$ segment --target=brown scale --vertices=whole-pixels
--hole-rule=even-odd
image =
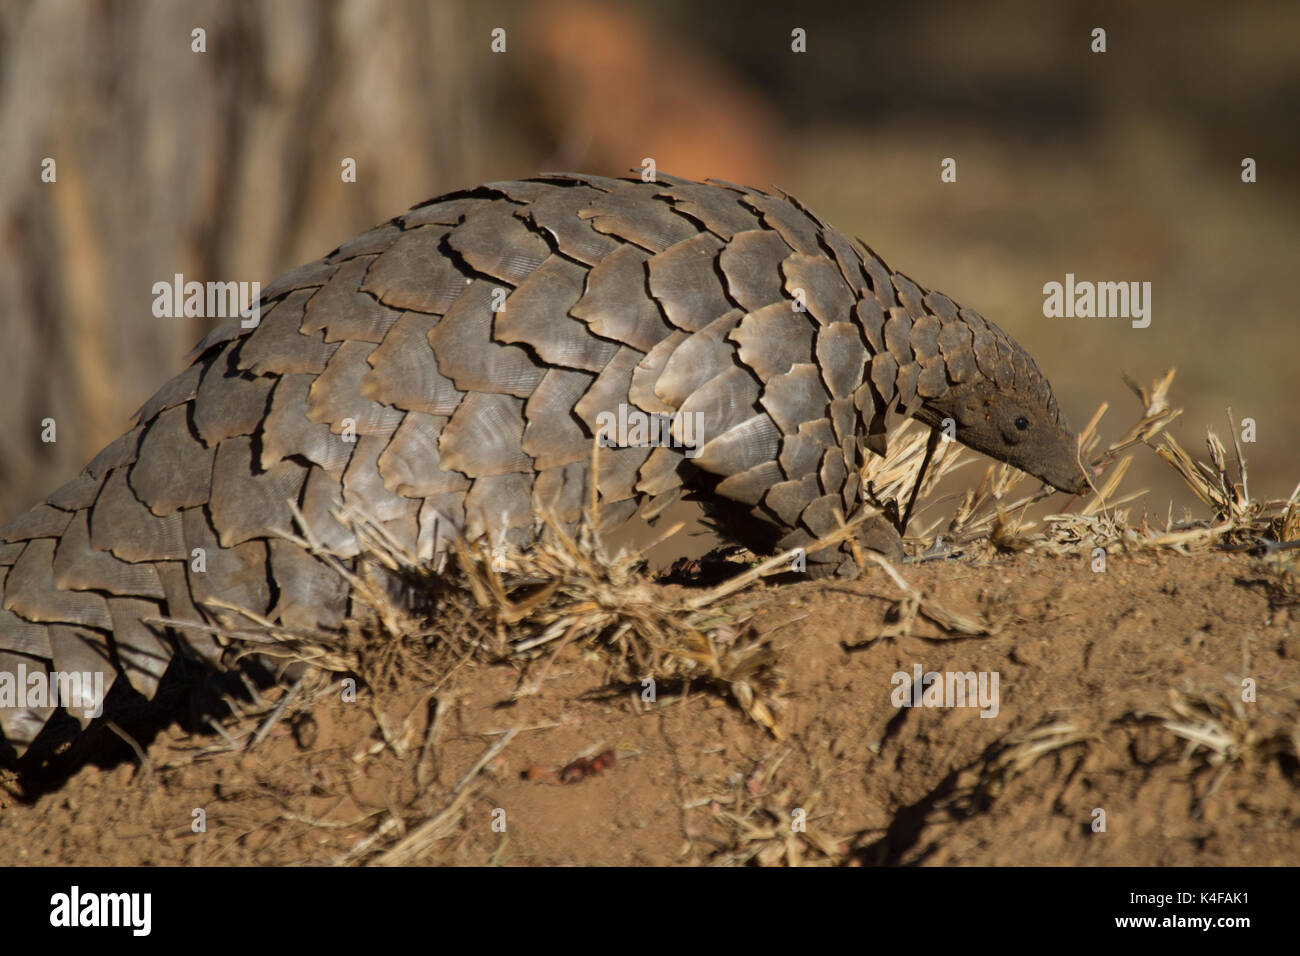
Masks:
[[[630,304],[627,300],[627,289],[645,282],[650,254],[633,245],[620,245],[587,274],[585,294],[570,311],[571,315],[587,323],[594,334],[648,352],[673,332],[656,301],[649,296],[637,296]]]
[[[162,634],[162,626],[146,622],[162,617],[162,607],[159,602],[130,598],[109,598],[108,603],[115,646],[127,680],[134,689],[148,697],[152,698],[171,661],[172,647]]]
[[[550,189],[540,198],[529,204],[526,213],[528,220],[537,228],[549,234],[560,252],[569,258],[593,267],[601,263],[618,250],[628,248],[613,237],[597,232],[588,221],[578,217],[576,212],[599,198],[603,194],[595,189],[581,187],[565,189]]]
[[[533,471],[532,459],[523,451],[521,442],[524,428],[523,400],[507,395],[473,391],[465,399],[442,431],[439,445],[442,467],[460,472],[473,478],[516,472]]]
[[[449,420],[446,416],[432,416],[416,411],[408,411],[403,421],[377,458],[377,465],[386,489],[401,496],[418,499],[451,491],[462,490],[468,485],[467,478],[456,472],[442,468],[438,443],[439,436]]]
[[[292,542],[274,539],[268,542],[271,571],[276,584],[279,596],[274,613],[286,626],[299,628],[336,627],[342,624],[347,611],[348,589],[345,579],[339,575],[321,575],[319,563],[310,554]]]
[[[731,430],[754,416],[761,389],[758,381],[749,370],[736,366],[732,366],[702,384],[683,401],[672,421],[671,436],[676,442],[701,448],[701,460],[710,443],[724,436]],[[724,477],[737,471],[723,460],[719,464],[723,469],[697,461],[698,466]]]
[[[63,624],[52,625],[49,629],[51,645],[51,662],[55,670],[67,673],[92,673],[97,671],[104,674],[103,687],[105,695],[114,683],[119,673],[114,665],[106,631],[111,625],[110,618],[102,631]],[[91,721],[85,709],[75,707],[67,712],[78,721],[84,729]]]
[[[796,290],[801,290],[808,311],[818,323],[824,325],[841,320],[846,316],[854,298],[844,282],[837,265],[823,255],[813,256],[794,253],[781,262],[781,270],[785,278],[785,290],[792,298],[796,298]]]
[[[289,374],[281,377],[275,385],[269,410],[262,424],[260,435],[261,454],[260,467],[266,471],[282,460],[294,456],[305,458],[331,473],[341,473],[351,456],[355,442],[333,432],[328,422],[313,422],[308,419],[308,394],[316,377],[308,374]]]
[[[480,211],[447,234],[447,245],[460,254],[473,270],[511,285],[518,284],[550,256],[551,252],[545,241],[530,229],[516,213],[520,207],[512,203],[501,201]]]
[[[372,296],[389,308],[427,313],[444,314],[471,281],[442,250],[442,243],[452,231],[452,227],[431,225],[403,234],[370,265],[359,287],[361,293]],[[312,324],[319,326],[313,318]]]
[[[257,376],[229,368],[232,346],[227,345],[203,375],[194,400],[188,406],[195,431],[207,446],[212,447],[229,438],[251,435],[263,419],[274,378]]]
[[[532,459],[538,472],[584,460],[590,455],[590,433],[582,427],[582,423],[569,413],[589,390],[596,377],[589,373],[559,368],[548,371],[528,399],[524,411],[526,423],[521,444],[522,451]]]
[[[224,549],[253,539],[267,537],[271,531],[293,532],[293,518],[287,501],[297,501],[308,470],[307,466],[293,459],[282,460],[265,471],[254,467],[252,441],[246,437],[237,437],[223,442],[218,448],[213,468],[212,489],[207,509]],[[186,558],[188,550],[170,556]],[[92,518],[92,539],[98,529]]]
[[[495,342],[492,337],[494,292],[502,286],[476,278],[428,334],[428,340],[436,357],[439,372],[453,382],[456,388],[465,391],[503,391],[521,398],[527,397],[545,374],[546,369],[539,366],[524,348]]]
[[[738,346],[737,357],[757,375],[760,380],[767,381],[790,370],[795,364],[814,362],[814,329],[806,313],[795,312],[790,301],[772,304],[751,312],[744,317],[730,337]]]
[[[309,389],[306,418],[313,423],[327,423],[336,435],[350,429],[358,435],[377,433],[391,433],[401,418],[401,410],[365,398],[361,393],[361,381],[371,368],[367,360],[376,347],[373,343],[349,340],[343,343]]]
[[[418,514],[419,499],[405,496],[388,488],[380,469],[379,459],[390,445],[391,435],[364,435],[357,440],[356,447],[343,476],[343,499],[345,504],[353,504],[364,510],[370,518],[380,523],[414,517]]]
[[[198,385],[204,366],[196,364],[189,367],[166,384],[137,410],[134,417],[136,422],[149,422],[163,410],[191,401],[196,395]]]
[[[294,374],[320,375],[339,346],[338,342],[326,342],[323,328],[310,335],[300,332],[306,308],[316,290],[298,290],[281,300],[270,313],[261,315],[258,327],[242,342],[237,362],[238,368],[258,376]],[[181,401],[188,401],[196,396],[192,392]]]
[[[191,434],[187,405],[166,409],[150,422],[141,442],[139,458],[129,471],[129,484],[136,495],[155,515],[165,516],[180,509],[206,503],[210,492],[214,449],[205,446]]]
[[[109,594],[163,599],[165,595],[156,568],[149,562],[129,562],[118,559],[111,552],[95,550],[90,544],[89,512],[83,510],[75,514],[60,539],[53,563],[53,583],[60,590],[94,590]]]
[[[406,312],[389,331],[384,340],[366,357],[371,369],[363,374],[360,384],[361,395],[378,403],[435,415],[451,415],[466,393],[456,388],[452,380],[439,371],[439,365],[429,339],[430,330],[438,323],[440,317],[417,312]]]
[[[648,260],[649,288],[672,326],[695,333],[732,308],[717,270],[717,256],[723,245],[722,241],[710,233],[699,233],[677,243]]]
[[[733,235],[719,255],[719,264],[726,279],[728,294],[747,312],[757,310],[768,304],[782,301],[782,276],[771,268],[772,261],[781,261],[792,253],[778,233],[767,229],[750,229]]]
[[[493,324],[493,338],[498,341],[526,345],[547,365],[597,372],[601,371],[620,348],[619,343],[593,335],[587,324],[571,316],[570,311],[582,296],[587,267],[553,254],[525,278],[503,302]]]
[[[698,228],[686,217],[675,212],[670,204],[655,198],[651,190],[625,187],[600,198],[578,212],[580,218],[589,220],[597,231],[634,244],[651,253],[662,252],[675,244],[698,234]]]
[[[713,379],[736,366],[733,356],[734,349],[725,340],[741,319],[741,311],[734,309],[719,316],[692,335],[680,341],[668,357],[655,383],[654,393],[667,409],[677,410],[693,394]]]
[[[742,194],[726,189],[721,189],[711,186],[685,182],[677,182],[659,192],[656,196],[669,198],[678,212],[691,217],[720,239],[730,242],[737,233],[754,229],[754,213],[742,204]]]
[[[399,312],[380,303],[374,295],[360,290],[371,264],[379,257],[363,256],[343,262],[328,283],[317,291],[308,302],[299,331],[305,335],[323,330],[325,343],[353,340],[376,343],[382,342],[387,332],[400,316]]]
[[[656,388],[663,370],[679,346],[691,338],[688,333],[677,330],[653,347],[634,369],[628,395],[629,403],[648,413],[671,415],[675,410],[675,406],[668,404],[656,394]]]

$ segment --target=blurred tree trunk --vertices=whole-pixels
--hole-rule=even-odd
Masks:
[[[153,284],[181,272],[187,281],[269,281],[289,268],[328,252],[332,245],[440,191],[481,180],[484,147],[479,97],[488,95],[488,84],[472,82],[488,58],[465,56],[465,11],[462,3],[287,0],[271,4],[136,2],[127,3],[44,0],[0,5],[0,421],[0,521],[36,502],[126,428],[130,414],[180,366],[184,354],[213,322],[152,316]],[[57,182],[41,182],[41,163],[47,156],[56,162]],[[357,183],[340,181],[345,156],[357,161]],[[191,52],[191,30],[206,29],[207,52]],[[41,421],[55,420],[57,441],[41,442]]]

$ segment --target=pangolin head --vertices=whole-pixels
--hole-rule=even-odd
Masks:
[[[951,387],[941,396],[927,400],[914,415],[934,427],[943,428],[950,422],[955,429],[955,438],[968,447],[1014,466],[1066,493],[1080,493],[1088,489],[1088,480],[1079,460],[1078,440],[1061,414],[1050,385],[1028,354],[1024,366],[1017,366],[1014,384],[1000,384],[981,374]]]

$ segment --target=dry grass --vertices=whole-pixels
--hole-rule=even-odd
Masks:
[[[758,865],[833,866],[846,862],[852,834],[832,834],[825,829],[825,782],[827,775],[824,755],[814,766],[815,781],[810,791],[796,795],[794,787],[780,782],[778,772],[791,751],[786,749],[757,758],[747,773],[734,773],[726,779],[706,781],[703,795],[687,802],[682,808],[708,807],[714,824],[707,831],[691,827],[687,830],[688,842],[683,846],[680,856],[691,854],[694,842],[704,845],[710,866]]]
[[[455,565],[480,610],[493,625],[481,648],[491,657],[534,661],[572,646],[598,649],[612,665],[616,681],[645,688],[665,682],[689,682],[729,695],[750,717],[779,735],[775,715],[783,684],[770,643],[748,626],[749,612],[746,602],[730,602],[729,597],[765,573],[783,570],[792,558],[780,554],[734,579],[701,593],[661,586],[647,577],[642,548],[608,554],[590,521],[583,521],[572,531],[549,519],[536,546],[504,556],[494,555],[484,542],[458,542]],[[533,693],[550,665],[548,660],[517,693]]]

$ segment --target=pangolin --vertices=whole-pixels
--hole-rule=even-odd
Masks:
[[[803,546],[835,529],[861,503],[860,470],[867,453],[880,453],[897,414],[954,426],[958,441],[1070,492],[1085,486],[1073,436],[1038,365],[1013,339],[976,313],[892,270],[866,246],[857,247],[794,199],[718,182],[550,174],[459,191],[425,202],[268,285],[253,329],[237,319],[211,333],[192,351],[190,365],[141,406],[132,428],[97,455],[77,477],[0,530],[0,672],[100,673],[151,698],[175,654],[219,665],[221,650],[209,631],[159,622],[208,623],[216,599],[293,626],[334,627],[350,612],[344,579],[282,535],[299,531],[293,504],[322,545],[347,558],[359,554],[356,537],[331,515],[343,502],[356,506],[424,559],[435,560],[455,533],[529,544],[542,511],[575,522],[589,498],[594,439],[604,430],[594,464],[601,522],[657,515],[684,493],[702,499],[728,535],[761,550]],[[0,707],[2,737],[20,756],[39,734],[54,708],[20,705]],[[640,440],[616,441],[615,420]]]

